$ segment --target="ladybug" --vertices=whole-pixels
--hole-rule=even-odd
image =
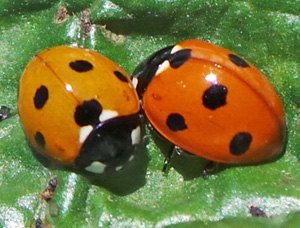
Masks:
[[[164,48],[149,57],[137,67],[133,74],[133,81],[141,98],[144,112],[152,127],[162,136],[181,150],[204,158],[213,162],[242,165],[261,163],[280,155],[285,145],[286,137],[286,125],[283,104],[267,77],[246,60],[229,50],[200,40],[187,40],[175,45]]]
[[[120,170],[125,163],[133,158],[135,150],[140,141],[141,135],[139,116],[140,106],[138,96],[131,82],[130,76],[118,65],[106,57],[94,51],[82,48],[65,46],[57,46],[43,51],[34,57],[24,70],[20,80],[18,106],[20,119],[27,139],[34,150],[48,159],[57,163],[98,174],[113,170]]]

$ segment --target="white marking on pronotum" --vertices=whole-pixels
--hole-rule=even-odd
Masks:
[[[86,125],[88,126],[84,126],[80,128],[79,141],[81,143],[83,143],[89,135],[93,129],[94,128],[90,125]]]
[[[133,77],[132,80],[132,84],[136,90],[138,83],[138,79],[135,77]]]
[[[168,69],[170,66],[169,60],[165,60],[162,64],[159,65],[157,70],[155,74],[155,75],[159,75],[160,74],[164,71]],[[177,52],[182,49],[182,47],[178,45],[176,45],[172,48],[171,53],[172,54],[173,54]]]
[[[137,126],[136,128],[132,130],[131,135],[132,144],[135,145],[140,143],[141,135],[141,130],[140,126]]]
[[[160,74],[164,71],[168,69],[170,66],[169,62],[170,61],[166,60],[161,64],[159,65],[157,70],[155,74],[155,75],[159,75]]]
[[[173,54],[177,52],[183,48],[179,45],[176,45],[172,48],[171,53],[172,54]]]
[[[90,172],[98,174],[102,174],[104,171],[106,167],[106,165],[98,161],[94,161],[94,162],[89,165],[91,166],[87,166],[85,169]]]
[[[104,109],[99,117],[100,122],[102,122],[106,120],[111,119],[119,115],[118,112],[117,112],[113,110],[105,109],[105,111]]]

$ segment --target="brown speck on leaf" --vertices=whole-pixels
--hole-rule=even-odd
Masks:
[[[41,197],[47,202],[48,202],[53,198],[54,194],[55,191],[58,185],[58,177],[53,177],[48,183],[48,185],[46,189],[41,193]]]
[[[84,37],[84,38],[88,37],[91,31],[92,27],[91,16],[91,12],[87,9],[86,9],[82,12],[81,17],[81,27],[82,33]]]
[[[254,206],[249,206],[249,210],[250,214],[254,217],[260,217],[269,218],[263,210],[258,207]]]
[[[67,9],[65,6],[61,6],[58,11],[56,18],[56,23],[58,23],[59,24],[64,22],[68,20],[69,16]]]

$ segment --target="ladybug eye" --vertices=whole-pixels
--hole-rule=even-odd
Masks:
[[[73,62],[70,62],[69,66],[75,71],[80,72],[78,73],[85,72],[89,71],[93,69],[93,65],[89,62],[85,60],[77,60]]]

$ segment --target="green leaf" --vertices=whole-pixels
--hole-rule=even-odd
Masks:
[[[300,193],[300,141],[299,137],[300,123],[299,109],[300,105],[299,61],[300,51],[300,1],[259,0],[237,1],[226,0],[178,0],[168,1],[146,0],[87,0],[77,1],[19,0],[13,1],[3,0],[0,4],[0,104],[10,108],[13,115],[0,123],[0,227],[34,227],[36,218],[41,218],[44,224],[50,224],[54,227],[230,227],[300,227]],[[94,179],[93,186],[86,177],[53,167],[46,168],[33,156],[22,131],[17,113],[18,82],[23,70],[32,57],[38,52],[55,45],[78,45],[97,50],[120,64],[130,73],[147,56],[163,47],[191,38],[202,39],[227,48],[243,56],[264,72],[269,78],[282,98],[285,105],[288,128],[288,142],[285,155],[276,162],[263,165],[243,167],[220,168],[220,172],[209,176],[205,180],[201,176],[204,164],[202,160],[176,157],[173,163],[178,163],[178,170],[172,168],[166,176],[161,171],[168,146],[147,130],[144,148],[148,150],[140,154],[137,165],[129,166],[124,173],[112,174]],[[53,199],[48,203],[39,196],[48,185],[48,181],[54,176],[58,177],[59,183]],[[81,13],[88,8],[91,13],[92,30],[91,34],[83,35]],[[269,218],[250,217],[249,206],[256,206],[263,210]],[[63,22],[56,22],[59,9],[64,6],[70,14]]]

